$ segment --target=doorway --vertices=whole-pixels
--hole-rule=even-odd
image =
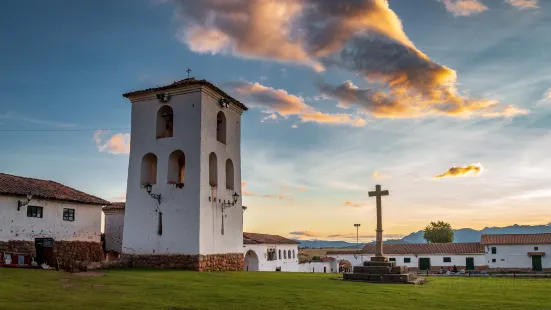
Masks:
[[[35,238],[36,261],[40,265],[44,263],[50,266],[54,266],[53,255],[54,242],[52,238]]]
[[[532,256],[532,270],[538,272],[543,270],[542,265],[542,257],[540,256]]]
[[[244,260],[245,270],[248,271],[259,271],[259,260],[257,255],[253,250],[249,250],[246,254]]]
[[[466,260],[466,269],[469,270],[475,270],[474,262],[474,258],[472,257],[467,257]]]
[[[431,266],[430,262],[430,258],[419,258],[419,270],[426,271],[426,270],[430,270]]]

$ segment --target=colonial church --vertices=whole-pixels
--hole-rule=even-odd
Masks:
[[[131,133],[132,139],[129,160],[126,205],[123,234],[122,257],[135,266],[150,266],[173,265],[179,268],[195,270],[243,270],[243,213],[241,195],[241,115],[248,108],[208,81],[188,78],[166,86],[127,93],[123,95],[131,101]]]

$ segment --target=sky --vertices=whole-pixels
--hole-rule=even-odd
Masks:
[[[263,0],[153,0],[41,1],[19,0],[0,4],[0,172],[53,180],[112,201],[125,200],[130,134],[130,103],[121,96],[125,92],[163,85],[185,78],[188,67],[195,78],[209,80],[251,108],[242,115],[242,196],[246,231],[275,234],[301,239],[356,240],[355,223],[360,223],[360,240],[373,240],[375,233],[375,201],[367,195],[378,183],[391,194],[383,199],[383,226],[385,238],[397,238],[422,228],[431,221],[444,220],[456,228],[550,223],[551,219],[551,76],[551,2],[532,0]]]

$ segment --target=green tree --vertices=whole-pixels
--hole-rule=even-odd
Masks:
[[[424,233],[423,238],[429,243],[452,243],[454,239],[454,233],[452,228],[450,224],[442,221],[438,221],[436,222],[432,222],[424,228]]]

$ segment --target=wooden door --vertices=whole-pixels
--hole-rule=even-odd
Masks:
[[[466,260],[466,269],[469,270],[475,270],[474,262],[474,258],[472,257],[467,257]]]
[[[542,260],[541,256],[532,256],[532,270],[535,271],[542,271]]]
[[[430,270],[430,258],[419,258],[419,270],[425,271],[426,270]]]

